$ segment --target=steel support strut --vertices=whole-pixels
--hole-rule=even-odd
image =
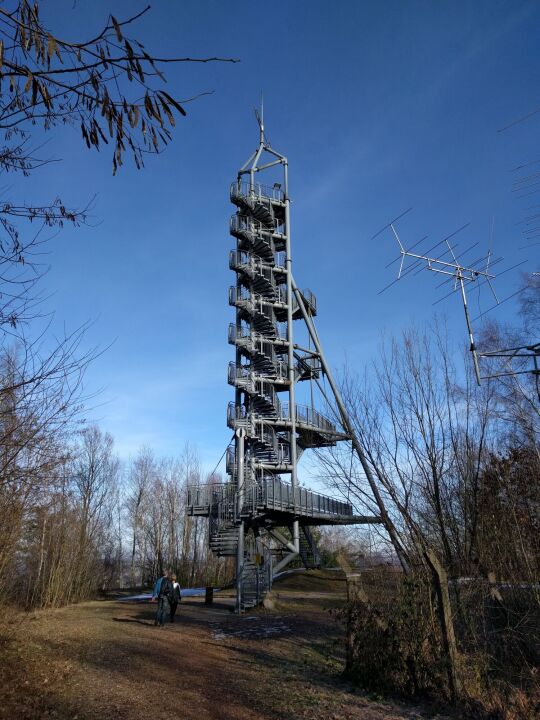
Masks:
[[[287,319],[288,329],[287,333],[288,345],[288,369],[289,391],[289,417],[291,425],[290,430],[290,449],[292,470],[291,477],[295,506],[297,495],[298,484],[297,469],[297,445],[296,422],[295,376],[293,326],[293,304],[294,296],[293,291],[290,216],[290,201],[288,187],[288,163],[285,158],[284,163],[286,235],[287,297],[288,306],[287,311]],[[289,562],[294,559],[299,552],[299,523],[296,519],[293,523],[293,538],[294,552],[287,556]]]
[[[293,290],[309,333],[319,355],[320,361],[333,393],[344,429],[349,437],[362,466],[372,493],[379,510],[385,528],[388,533],[400,562],[405,569],[409,566],[393,523],[387,512],[384,502],[366,457],[356,434],[337,385],[324,355],[323,350],[313,323],[305,307],[302,296],[292,278],[291,278]]]
[[[241,615],[242,609],[243,587],[244,557],[244,535],[245,527],[242,515],[243,511],[245,493],[244,478],[245,474],[244,469],[244,456],[245,452],[244,447],[245,431],[242,427],[236,431],[237,487],[235,515],[238,521],[238,535],[236,565],[236,612]]]

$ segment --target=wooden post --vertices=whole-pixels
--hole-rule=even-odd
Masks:
[[[205,592],[205,604],[208,605],[213,604],[213,587],[206,587]]]
[[[458,655],[455,637],[448,586],[448,575],[432,549],[428,548],[425,551],[425,557],[432,573],[438,600],[438,610],[444,650],[446,658],[447,672],[450,691],[453,699],[458,699],[461,693],[461,684],[458,671]]]
[[[354,667],[356,638],[356,631],[355,614],[358,610],[361,592],[360,579],[360,574],[346,573],[347,601],[346,645],[346,656],[345,673],[351,673]]]

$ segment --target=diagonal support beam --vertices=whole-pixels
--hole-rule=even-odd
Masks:
[[[292,277],[291,279],[292,287],[309,333],[319,355],[323,369],[327,377],[338,408],[344,430],[349,437],[361,464],[374,499],[379,509],[382,521],[389,536],[395,551],[403,568],[408,569],[406,553],[400,541],[395,527],[388,513],[383,499],[360,442],[356,434],[337,385],[327,362],[317,333],[305,306],[302,295]]]
[[[299,553],[295,551],[288,554],[273,568],[273,577],[278,573],[292,561],[298,557]]]
[[[274,529],[267,529],[267,532],[279,542],[293,553],[297,552],[294,544],[283,535],[277,529],[273,528]]]

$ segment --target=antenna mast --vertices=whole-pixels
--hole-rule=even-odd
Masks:
[[[468,265],[463,264],[454,252],[456,246],[450,246],[449,239],[468,226],[464,226],[432,247],[425,255],[406,250],[395,227],[395,223],[411,210],[411,207],[374,234],[373,239],[389,228],[398,244],[400,256],[386,266],[388,267],[399,259],[400,263],[397,278],[379,292],[383,292],[410,272],[425,269],[447,276],[439,286],[453,280],[453,288],[450,294],[460,289],[475,374],[478,385],[484,380],[526,374],[532,374],[535,378],[537,394],[540,401],[540,343],[482,352],[477,352],[467,300],[466,285],[480,280],[481,284],[488,283],[496,303],[491,309],[512,297],[512,295],[499,302],[491,281],[497,277],[490,272],[490,267],[502,261],[502,257],[492,260],[491,249],[484,258],[479,258]],[[503,367],[497,372],[481,376],[479,365],[479,358],[504,360]],[[530,360],[533,368],[516,370],[510,367],[506,369],[512,361],[521,359],[522,367]],[[444,244],[447,248],[441,257],[434,257],[428,253]],[[413,258],[413,265],[404,270],[405,257]],[[485,260],[485,269],[481,270],[472,266]],[[524,260],[498,274],[503,274],[523,264]],[[476,243],[461,253],[461,257],[478,244]],[[416,243],[413,248],[417,246],[425,240],[427,236]],[[442,259],[446,254],[450,255],[450,260]],[[448,296],[447,294],[435,302],[438,302]]]
[[[420,265],[433,272],[448,276],[448,280],[453,280],[454,290],[460,289],[464,313],[467,327],[475,374],[479,386],[481,381],[477,349],[475,343],[472,325],[468,308],[466,289],[466,284],[474,282],[480,278],[484,279],[488,284],[498,305],[499,301],[491,282],[496,277],[489,272],[491,257],[491,250],[489,250],[486,260],[486,265],[484,270],[466,266],[460,263],[447,237],[443,242],[447,248],[446,252],[450,253],[451,261],[417,253],[406,250],[394,226],[394,220],[389,225],[398,244],[400,252],[400,265],[397,280],[401,279],[406,256],[412,258]]]

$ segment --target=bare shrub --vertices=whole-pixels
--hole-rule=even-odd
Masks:
[[[409,697],[449,695],[444,655],[436,612],[436,602],[428,577],[422,573],[406,575],[390,570],[377,569],[362,573],[361,587],[365,595],[362,601],[358,598],[350,600],[345,611],[348,629],[354,636],[354,658],[347,674],[367,691],[399,694]]]

